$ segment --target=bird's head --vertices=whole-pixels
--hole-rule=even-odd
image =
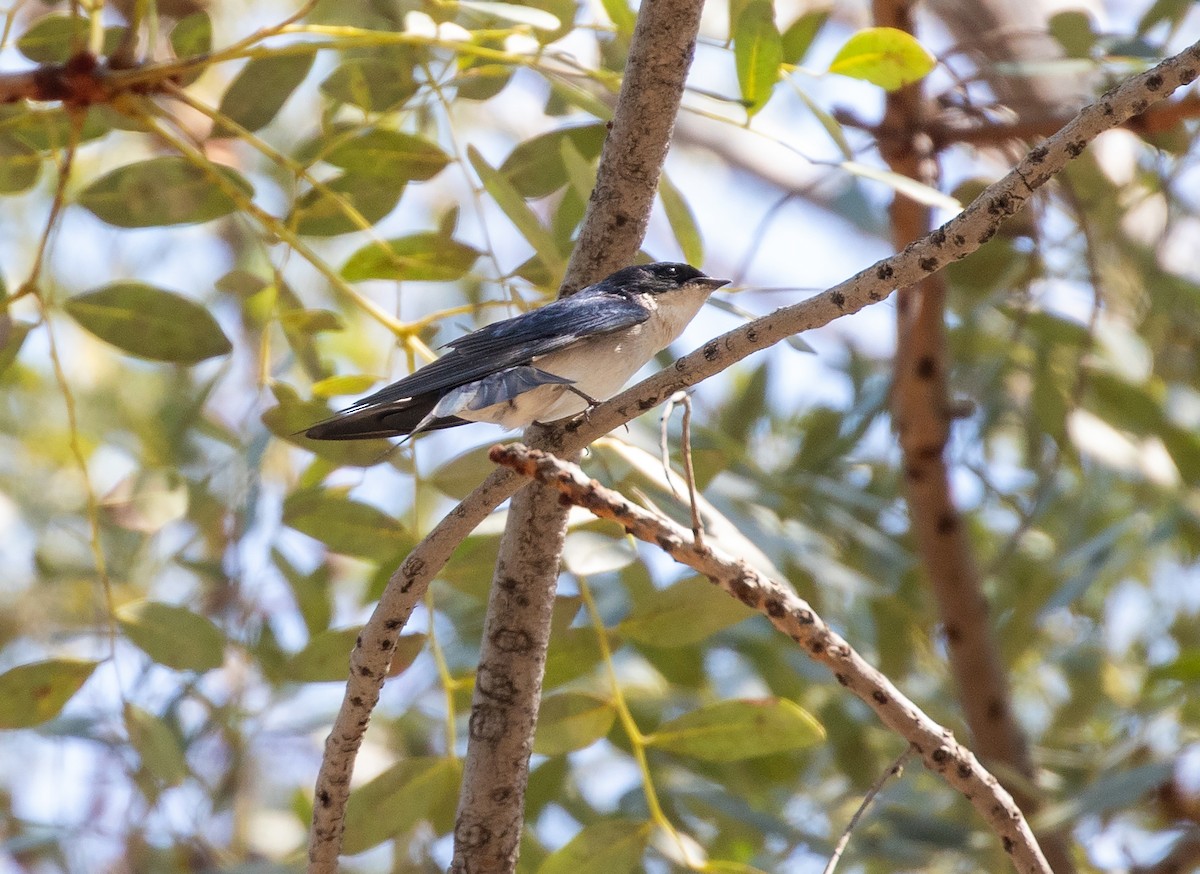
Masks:
[[[703,288],[712,291],[729,283],[729,280],[710,278],[699,270],[686,263],[657,262],[649,264],[632,266],[615,272],[598,284],[611,287],[615,290],[638,293],[661,294],[678,290]]]

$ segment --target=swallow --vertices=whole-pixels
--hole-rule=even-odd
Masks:
[[[309,439],[342,440],[405,436],[476,422],[490,422],[511,430],[572,417],[615,395],[639,369],[680,335],[714,291],[730,281],[712,278],[688,264],[661,262],[627,267],[574,294],[518,316],[493,323],[447,343],[447,353],[409,375],[364,398],[304,432]]]

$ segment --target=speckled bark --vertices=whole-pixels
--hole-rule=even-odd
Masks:
[[[701,0],[645,0],[641,5],[619,98],[578,239],[567,269],[561,292],[563,297],[631,263],[642,242],[683,93],[684,82],[692,61],[702,5]]]

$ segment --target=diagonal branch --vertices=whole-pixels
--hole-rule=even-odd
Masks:
[[[885,725],[908,741],[927,767],[964,796],[994,832],[1018,871],[1050,874],[1050,870],[1025,819],[1007,791],[980,764],[970,750],[956,742],[950,730],[936,723],[827,625],[808,604],[785,585],[761,574],[742,560],[720,550],[695,544],[691,531],[636,506],[620,494],[590,479],[578,466],[520,444],[494,446],[489,455],[490,459],[554,487],[569,501],[602,518],[613,520],[639,539],[654,544],[680,562],[698,571],[739,601],[764,614],[775,627],[793,639],[809,657],[829,667],[840,684],[870,707]]]
[[[1080,112],[1065,128],[1027,154],[1014,170],[988,188],[959,215],[927,236],[818,295],[755,320],[717,338],[658,373],[595,408],[587,419],[546,431],[542,437],[546,447],[560,455],[576,451],[673,395],[792,335],[821,326],[887,298],[896,287],[914,284],[929,274],[974,252],[1041,187],[1102,132],[1121,124],[1200,76],[1200,46],[1199,42],[1140,75],[1126,81]],[[310,870],[327,871],[334,868],[353,761],[386,676],[397,637],[434,576],[440,571],[456,546],[498,506],[525,483],[520,477],[506,469],[495,471],[443,519],[409,555],[392,576],[351,657],[351,669],[343,700],[327,743],[316,787]]]

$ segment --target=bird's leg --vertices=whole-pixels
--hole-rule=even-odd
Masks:
[[[576,395],[585,401],[588,406],[580,413],[569,418],[574,419],[580,416],[584,422],[589,421],[591,409],[603,402],[593,397],[585,392],[577,388],[572,382],[562,383],[562,387]],[[535,420],[535,424],[542,425],[549,424]]]
[[[564,385],[565,389],[573,393],[588,403],[589,409],[598,405],[603,402],[578,389],[574,384],[569,383]]]

